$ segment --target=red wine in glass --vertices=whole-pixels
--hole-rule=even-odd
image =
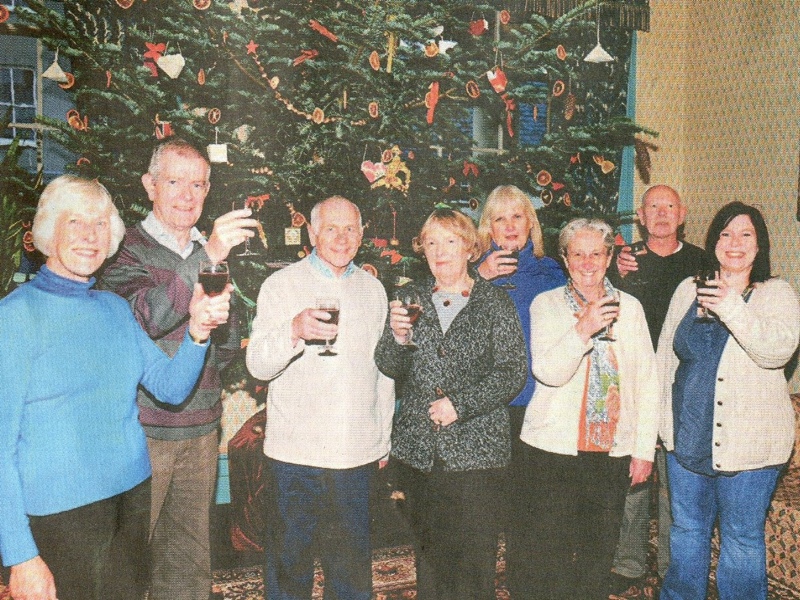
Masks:
[[[502,249],[508,253],[502,258],[512,259],[518,262],[519,259],[520,249],[516,247],[511,247]],[[517,267],[515,264],[514,267],[515,271],[505,277],[505,281],[498,287],[508,290],[516,289],[516,285],[510,280],[511,276],[516,272]]]
[[[695,276],[694,282],[695,281],[698,291],[712,287],[708,285],[708,281],[714,281],[717,277],[717,272],[713,269],[700,269]],[[702,306],[698,306],[698,314],[695,320],[696,322],[709,323],[714,321],[714,319],[707,308]]]
[[[412,326],[416,323],[422,311],[421,302],[418,293],[412,290],[406,290],[401,287],[395,291],[394,298],[399,301],[406,310]],[[418,347],[413,341],[413,329],[409,329],[406,339],[403,344],[412,348]]]
[[[601,335],[598,339],[605,341],[616,341],[616,338],[613,334],[613,322],[603,329]],[[605,303],[606,306],[615,307],[620,307],[620,298],[618,290],[614,289],[611,294],[612,300]]]
[[[339,300],[335,298],[321,298],[316,301],[316,309],[327,312],[330,317],[327,323],[338,325],[340,314],[340,307]],[[336,338],[335,337],[330,339],[325,339],[325,345],[323,349],[319,354],[321,356],[336,356],[338,353],[331,347]]]
[[[203,262],[199,272],[198,279],[205,293],[209,296],[217,296],[223,292],[229,280],[229,274],[227,262],[223,261],[218,263],[207,262]]]
[[[407,310],[407,315],[410,319],[413,326],[421,314],[422,308],[419,304],[410,304],[403,307]]]

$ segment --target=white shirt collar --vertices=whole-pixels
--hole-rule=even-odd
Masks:
[[[190,239],[186,246],[182,248],[174,235],[165,228],[152,211],[151,211],[142,222],[142,226],[146,232],[162,245],[179,255],[184,259],[191,255],[194,247],[192,242],[197,242],[202,245],[206,244],[207,240],[195,226],[190,231]]]

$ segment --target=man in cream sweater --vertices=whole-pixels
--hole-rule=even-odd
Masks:
[[[314,556],[320,557],[325,575],[326,597],[370,600],[372,591],[369,528],[369,488],[379,461],[388,455],[394,403],[393,382],[378,372],[373,355],[384,326],[388,308],[387,297],[379,281],[352,263],[362,239],[363,228],[358,207],[337,195],[318,203],[311,212],[310,238],[314,249],[310,256],[270,276],[262,286],[247,352],[247,367],[255,377],[269,381],[264,449],[275,493],[269,507],[265,578],[266,595],[276,599],[308,599],[312,593]],[[337,299],[341,310],[338,324],[329,312],[315,308],[322,299]],[[333,340],[334,355],[321,353],[323,340]]]

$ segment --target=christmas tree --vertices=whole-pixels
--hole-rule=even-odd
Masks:
[[[370,262],[384,282],[412,267],[409,245],[424,219],[439,202],[458,207],[476,218],[487,192],[500,183],[515,183],[537,199],[545,231],[553,233],[569,218],[581,214],[613,215],[616,209],[622,148],[648,132],[625,117],[631,30],[605,25],[623,9],[637,8],[636,2],[570,2],[571,10],[557,17],[538,14],[525,2],[295,0],[291,2],[247,0],[66,0],[62,13],[37,0],[30,0],[27,20],[39,29],[43,42],[70,60],[68,77],[77,107],[61,121],[48,121],[60,141],[78,156],[76,172],[99,179],[110,189],[127,222],[134,222],[149,210],[140,181],[155,139],[175,134],[209,150],[213,166],[206,225],[233,206],[253,205],[264,229],[254,247],[274,258],[293,258],[307,251],[306,217],[315,201],[339,193],[360,205],[367,227],[359,263]],[[244,296],[252,300],[266,272],[263,258],[242,263],[235,275]],[[616,59],[604,64],[583,61],[597,42],[602,20],[604,45]]]

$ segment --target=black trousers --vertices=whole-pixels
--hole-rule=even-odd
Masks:
[[[141,600],[147,588],[149,575],[149,560],[148,541],[151,487],[149,478],[127,492],[74,509],[51,515],[30,517],[30,526],[41,557],[53,575],[59,600]]]
[[[415,536],[418,600],[494,600],[497,545],[502,510],[500,503],[505,477],[505,468],[450,472],[437,470],[427,473],[396,461],[397,484],[407,497],[403,509]]]
[[[509,546],[508,565],[509,583],[514,600],[608,600],[609,576],[618,539],[629,480],[630,457],[614,458],[605,453],[588,452],[573,456],[551,453],[525,445],[516,477],[522,494],[518,527]]]

